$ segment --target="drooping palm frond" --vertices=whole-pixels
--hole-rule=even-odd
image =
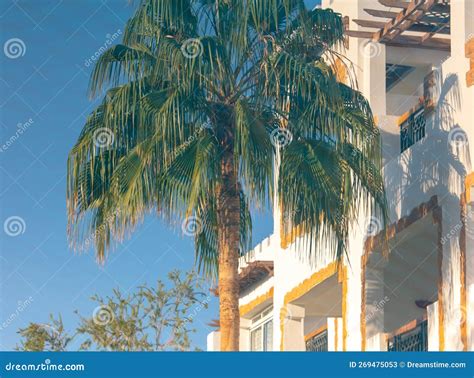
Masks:
[[[278,195],[288,221],[286,229],[302,223],[312,237],[324,235],[331,248],[326,249],[339,259],[346,245],[349,226],[364,203],[371,209],[384,209],[384,192],[380,174],[381,166],[379,138],[368,103],[352,84],[339,83],[331,62],[339,56],[335,50],[343,40],[343,27],[340,15],[330,10],[306,10],[302,0],[142,0],[126,26],[122,43],[111,47],[100,57],[91,76],[90,93],[94,97],[106,90],[103,101],[89,117],[68,159],[67,196],[70,240],[74,246],[95,244],[98,259],[103,261],[114,242],[121,240],[134,230],[146,213],[153,212],[171,222],[193,216],[201,222],[195,237],[197,263],[207,275],[214,275],[217,262],[217,238],[216,191],[222,181],[219,165],[221,157],[231,148],[240,186],[240,253],[251,246],[250,207],[268,205],[274,195]],[[273,146],[271,134],[284,127],[293,137],[293,142],[283,148]],[[280,172],[274,172],[273,160],[278,149],[281,156]],[[279,176],[277,193],[273,187],[274,175]]]

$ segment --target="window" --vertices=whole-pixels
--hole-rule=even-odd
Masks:
[[[400,142],[401,152],[403,152],[417,142],[425,137],[425,126],[426,122],[424,109],[425,108],[421,107],[409,116],[400,126]]]
[[[251,351],[269,351],[273,350],[273,333],[272,306],[263,311],[258,315],[252,319],[252,327],[250,333],[250,347]]]
[[[251,331],[251,350],[254,351],[259,351],[263,350],[262,347],[262,326]]]
[[[388,91],[391,89],[415,69],[415,67],[403,65],[393,64],[386,64],[386,90]]]

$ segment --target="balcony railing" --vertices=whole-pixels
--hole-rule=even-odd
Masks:
[[[328,351],[328,337],[327,330],[324,330],[306,341],[306,351],[315,352],[321,352]]]
[[[401,152],[403,152],[413,145],[417,142],[425,137],[425,127],[426,125],[425,108],[422,106],[416,110],[409,115],[400,125],[400,142]]]
[[[416,351],[428,351],[428,331],[427,320],[424,320],[420,322],[415,322],[415,326],[408,330],[407,331],[396,334],[388,339],[388,351],[393,352]]]

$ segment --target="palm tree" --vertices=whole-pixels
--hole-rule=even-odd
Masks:
[[[349,226],[362,206],[371,210],[384,209],[383,183],[380,174],[379,136],[368,103],[353,86],[339,82],[333,67],[339,56],[334,50],[344,39],[341,16],[329,10],[307,10],[301,0],[142,0],[123,32],[123,43],[110,47],[98,59],[90,80],[90,94],[95,97],[106,90],[103,101],[90,115],[68,159],[68,232],[73,247],[80,248],[94,241],[98,261],[104,261],[111,246],[133,230],[147,212],[153,212],[174,225],[180,218],[191,224],[194,234],[197,266],[205,275],[219,278],[221,350],[239,350],[238,259],[250,246],[252,225],[249,208],[269,205],[275,193],[282,208],[286,233],[298,226],[303,227],[310,241],[322,236],[328,248],[321,249],[339,259],[344,255]],[[304,249],[314,256],[315,242]],[[278,186],[272,184],[276,173]]]

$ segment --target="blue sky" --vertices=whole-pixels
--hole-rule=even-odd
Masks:
[[[17,330],[32,321],[47,322],[49,313],[62,315],[66,328],[72,330],[77,322],[76,310],[85,315],[91,315],[96,305],[88,299],[95,293],[106,297],[116,286],[125,291],[144,283],[152,284],[175,268],[186,270],[193,269],[194,257],[192,239],[181,235],[180,230],[173,230],[154,217],[148,217],[130,238],[114,250],[104,266],[97,266],[92,250],[84,254],[75,254],[68,246],[66,235],[65,175],[67,154],[75,142],[87,116],[99,100],[89,101],[86,91],[92,67],[85,63],[115,33],[123,30],[126,21],[134,9],[134,4],[128,0],[46,0],[7,1],[0,1],[0,40],[2,49],[8,40],[18,38],[25,44],[18,50],[0,50],[0,147],[13,137],[18,136],[11,144],[0,150],[0,222],[0,325],[8,320],[7,326],[0,329],[0,350],[11,350],[18,342]],[[211,329],[205,324],[218,316],[218,303],[214,297],[208,310],[200,312],[196,318],[197,333],[193,339],[195,347],[205,348],[206,335]],[[271,233],[272,223],[268,213],[262,212],[254,220],[254,244]],[[20,217],[22,234],[9,236],[2,227],[10,217]],[[18,305],[31,297],[30,304]],[[317,1],[307,1],[311,7]]]

